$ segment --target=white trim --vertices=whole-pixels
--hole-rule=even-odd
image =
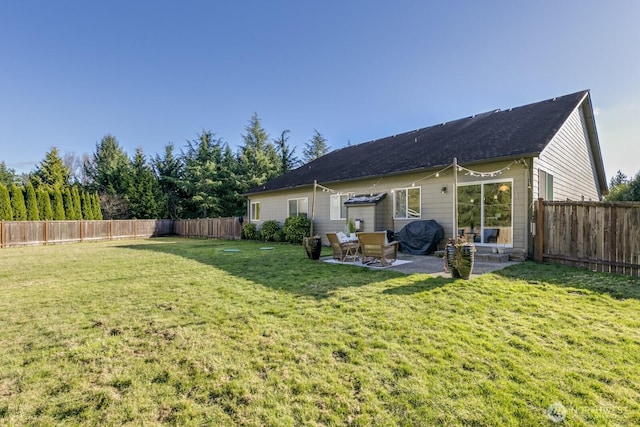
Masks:
[[[308,218],[310,218],[309,214],[308,197],[298,197],[300,198],[295,198],[287,199],[287,217],[291,217],[292,215],[290,211],[290,202],[295,200],[298,203],[296,204],[297,210],[296,215],[300,215],[301,211],[300,207],[304,207],[304,205],[306,205],[306,209],[302,212],[306,214]]]

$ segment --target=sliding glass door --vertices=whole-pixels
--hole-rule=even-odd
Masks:
[[[512,199],[512,193],[513,181],[506,181],[460,184],[457,191],[458,207],[458,234],[470,242],[481,244],[504,246],[512,246],[512,232],[513,228],[512,217],[513,206]]]

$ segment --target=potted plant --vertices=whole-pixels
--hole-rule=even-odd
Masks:
[[[473,268],[474,260],[474,254],[476,250],[475,246],[471,243],[467,242],[460,237],[453,239],[449,239],[445,249],[446,263],[450,271],[453,278],[458,278],[469,279],[471,273]]]
[[[351,218],[350,217],[347,221],[346,228],[348,232],[347,235],[350,236],[356,232],[356,229],[354,220]]]
[[[317,235],[315,235],[311,237],[304,237],[303,241],[303,245],[306,253],[309,258],[315,260],[319,260],[322,248],[321,238]]]

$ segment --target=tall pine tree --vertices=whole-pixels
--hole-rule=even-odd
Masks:
[[[64,215],[67,220],[76,220],[75,211],[73,203],[73,198],[69,187],[65,187],[62,191],[62,195],[64,206]]]
[[[13,210],[11,205],[11,201],[8,190],[4,183],[0,182],[0,220],[4,220],[9,221],[13,220]]]
[[[37,196],[39,215],[39,220],[53,220],[53,212],[51,204],[50,196],[49,191],[46,186],[41,185],[36,189]]]
[[[328,153],[329,147],[325,138],[321,133],[314,129],[314,134],[311,140],[305,144],[305,147],[303,151],[303,159],[304,163],[310,162]]]
[[[98,193],[93,193],[92,198],[92,202],[93,216],[95,220],[103,220],[103,216],[101,208],[100,199]]]
[[[23,221],[27,219],[27,212],[24,197],[22,190],[18,185],[14,183],[10,189],[11,204],[13,212],[13,219],[17,221]]]
[[[279,139],[273,141],[278,151],[280,162],[280,167],[279,174],[284,174],[289,172],[299,166],[300,161],[295,155],[295,148],[291,148],[288,143],[289,136],[287,135],[291,132],[288,130],[284,130],[281,134]]]
[[[163,157],[156,155],[153,164],[154,170],[158,180],[161,194],[159,206],[159,213],[162,218],[178,219],[182,214],[183,209],[182,204],[184,193],[181,188],[181,182],[184,172],[184,164],[181,158],[174,155],[174,144],[166,144]]]
[[[71,190],[72,199],[73,203],[74,215],[74,219],[78,220],[82,220],[83,219],[80,195],[77,185],[74,185]]]
[[[56,187],[52,189],[52,193],[53,207],[52,205],[53,213],[53,220],[64,220],[66,219],[64,203],[61,188]]]
[[[132,165],[131,185],[127,194],[127,199],[129,206],[129,212],[132,217],[143,219],[157,218],[158,213],[157,200],[159,196],[159,189],[158,182],[153,173],[151,167],[147,164],[146,159],[141,148],[137,148]]]
[[[34,177],[37,181],[51,186],[60,188],[69,185],[71,175],[69,170],[60,156],[57,148],[53,147],[51,151],[47,152],[44,159],[34,173]]]
[[[37,199],[35,190],[31,182],[28,182],[25,186],[25,201],[27,213],[27,221],[35,221],[39,220],[39,212]]]
[[[181,185],[187,197],[187,212],[185,212],[188,217],[218,217],[221,213],[219,195],[222,185],[219,175],[219,169],[221,161],[221,140],[215,138],[214,134],[209,131],[203,131],[197,139],[189,142],[184,157],[185,166],[183,179],[181,181]]]
[[[84,220],[94,220],[93,210],[91,204],[92,199],[87,191],[83,190],[81,193],[81,200],[82,216]]]
[[[278,176],[280,169],[280,160],[276,149],[268,140],[268,135],[262,126],[259,118],[256,112],[251,118],[246,128],[246,134],[242,136],[245,144],[240,148],[239,160],[242,177],[240,181],[242,187],[238,188],[238,192],[242,193],[250,188],[262,184],[267,181]]]

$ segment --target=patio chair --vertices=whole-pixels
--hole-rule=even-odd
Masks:
[[[387,232],[362,232],[357,235],[360,243],[360,247],[362,258],[362,262],[370,264],[379,261],[383,266],[387,266],[393,263],[397,259],[398,247],[399,243],[397,241],[387,242]]]
[[[328,239],[333,250],[333,258],[343,262],[350,257],[355,260],[358,254],[359,243],[354,240],[347,240],[345,235],[342,239],[339,238],[338,233],[326,233]]]

